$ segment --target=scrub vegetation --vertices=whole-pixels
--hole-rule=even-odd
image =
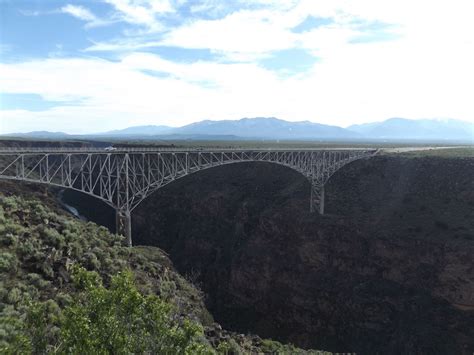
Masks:
[[[38,200],[28,200],[20,197],[0,195],[0,354],[31,353],[88,354],[161,353],[185,354],[306,353],[306,351],[254,336],[236,334],[222,330],[205,308],[202,292],[175,271],[167,256],[159,248],[147,247],[131,248],[124,246],[123,238],[91,222],[86,223],[58,213]]]

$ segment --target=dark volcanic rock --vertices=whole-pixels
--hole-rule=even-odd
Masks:
[[[226,328],[241,332],[251,331],[261,336],[292,342],[299,346],[366,354],[471,354],[474,349],[474,194],[474,159],[379,157],[349,164],[332,177],[327,187],[327,216],[309,214],[309,183],[295,171],[268,163],[238,164],[207,170],[181,179],[156,192],[133,212],[134,243],[156,245],[166,250],[179,270],[196,280],[207,294],[207,305],[217,320]]]

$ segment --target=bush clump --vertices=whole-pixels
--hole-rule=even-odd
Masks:
[[[15,254],[13,254],[9,252],[0,252],[0,272],[16,272],[18,265],[18,260]]]
[[[61,310],[53,300],[34,303],[29,306],[25,323],[22,328],[24,333],[21,337],[25,349],[33,349],[39,353],[52,352],[74,354],[124,354],[128,353],[199,354],[212,354],[213,350],[205,339],[202,326],[187,319],[181,320],[174,317],[173,306],[154,295],[144,295],[137,290],[132,271],[122,272],[113,277],[109,288],[105,287],[99,275],[95,272],[90,272],[79,266],[72,265],[72,276],[77,293],[68,306]]]

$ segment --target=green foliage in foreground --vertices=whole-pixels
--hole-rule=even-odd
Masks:
[[[126,247],[122,238],[92,223],[86,223],[53,211],[37,200],[27,200],[17,197],[5,197],[0,194],[0,354],[130,354],[158,353],[175,354],[231,354],[270,353],[287,354],[302,353],[323,354],[319,352],[306,351],[271,341],[263,341],[257,337],[243,337],[223,330],[216,336],[205,335],[204,326],[213,326],[212,318],[204,306],[202,293],[175,271],[170,261],[160,249],[151,247]]]
[[[117,354],[140,353],[190,354],[212,354],[212,350],[205,340],[202,326],[187,319],[182,320],[173,318],[172,305],[153,295],[142,295],[136,287],[131,271],[126,271],[113,277],[109,288],[105,288],[98,273],[88,271],[75,265],[72,272],[74,283],[79,291],[71,304],[62,311],[56,310],[51,318],[51,302],[31,304],[25,324],[22,328],[23,334],[17,337],[14,342],[0,350],[5,353],[26,352],[44,353],[48,352],[62,354]],[[54,344],[48,344],[46,336],[51,325],[59,327]]]
[[[38,201],[0,195],[0,353],[130,353],[163,352],[172,353],[199,352],[208,349],[201,325],[212,320],[204,306],[200,292],[174,271],[169,261],[159,249],[155,248],[145,250],[125,247],[122,237],[110,233],[104,228],[91,223],[85,223],[49,210]]]
[[[61,330],[62,347],[68,352],[87,354],[95,352],[100,353],[166,353],[181,354],[190,353],[195,354],[210,353],[211,349],[205,344],[203,330],[199,324],[186,320],[173,319],[172,305],[153,295],[144,296],[138,290],[134,283],[132,273],[128,271],[113,277],[110,288],[106,290],[99,276],[95,273],[79,268],[73,273],[75,283],[83,290],[72,304],[65,309]]]

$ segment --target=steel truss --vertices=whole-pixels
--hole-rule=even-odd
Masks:
[[[324,186],[331,176],[339,169],[350,162],[375,155],[377,151],[373,149],[344,149],[292,150],[268,149],[264,150],[232,149],[209,150],[189,149],[185,150],[125,149],[109,151],[102,149],[36,149],[8,149],[0,150],[0,178],[47,184],[80,191],[100,199],[116,210],[117,232],[125,236],[131,246],[131,212],[148,196],[158,189],[177,179],[198,171],[227,164],[243,162],[269,162],[285,166],[300,172],[310,181],[311,187],[310,210],[324,214]]]

